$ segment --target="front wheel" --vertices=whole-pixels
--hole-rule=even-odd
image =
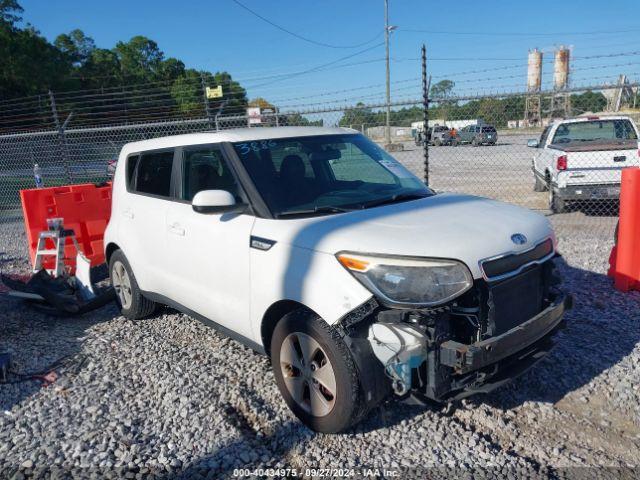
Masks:
[[[433,143],[435,147],[436,146],[441,146],[442,144],[442,142],[440,138],[436,138]]]
[[[300,309],[290,313],[283,317],[275,328],[271,343],[271,358],[277,384],[281,393],[289,407],[300,420],[311,429],[325,433],[337,433],[345,430],[358,421],[362,413],[360,395],[360,384],[357,370],[348,348],[336,331],[318,316],[304,309]]]

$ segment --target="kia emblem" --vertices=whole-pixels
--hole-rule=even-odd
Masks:
[[[520,233],[516,233],[511,236],[511,239],[514,244],[519,245],[523,245],[528,242],[527,241],[527,237],[524,235]]]

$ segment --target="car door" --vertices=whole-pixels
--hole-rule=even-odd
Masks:
[[[122,221],[119,229],[120,245],[131,266],[140,288],[144,291],[165,294],[170,281],[164,264],[165,254],[165,217],[167,208],[171,203],[171,189],[174,149],[163,149],[129,156],[127,160],[127,190],[126,201],[117,209]]]
[[[238,214],[234,213],[210,214],[197,213],[192,209],[191,201],[197,192],[204,190],[225,190],[231,192],[238,202],[247,202],[236,176],[219,145],[185,147],[178,151],[174,175],[177,180],[175,199],[168,208],[166,219],[167,261],[170,265],[174,288],[169,297],[180,305],[248,338],[252,337],[249,321],[250,313],[250,268],[249,253],[250,237],[255,218],[251,213]]]

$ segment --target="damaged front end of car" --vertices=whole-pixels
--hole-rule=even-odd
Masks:
[[[379,296],[374,297],[342,318],[339,326],[360,370],[362,387],[368,402],[377,402],[392,392],[395,396],[416,401],[432,400],[442,402],[456,400],[481,392],[488,392],[510,381],[542,359],[553,347],[552,337],[564,326],[563,313],[572,306],[572,297],[561,292],[558,265],[562,258],[553,251],[553,245],[550,240],[519,258],[502,258],[497,262],[490,260],[483,265],[484,278],[475,280],[463,293],[439,305],[423,307],[393,306]]]

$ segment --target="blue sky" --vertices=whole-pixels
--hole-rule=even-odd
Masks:
[[[294,32],[322,43],[346,46],[360,44],[380,35],[377,39],[359,48],[331,48],[313,45],[288,35],[252,15],[230,0],[184,0],[180,2],[161,0],[98,1],[76,0],[19,0],[25,11],[23,17],[52,41],[57,34],[79,28],[94,39],[99,47],[110,48],[118,41],[140,34],[155,40],[166,55],[179,58],[192,68],[228,71],[247,88],[250,97],[262,96],[280,105],[295,105],[336,101],[343,103],[382,101],[384,92],[384,46],[375,46],[383,40],[383,0],[296,0],[239,0],[270,20]],[[418,57],[421,44],[426,42],[429,55],[429,70],[434,82],[447,77],[456,82],[456,93],[463,94],[524,90],[525,86],[527,50],[535,46],[546,51],[543,83],[550,86],[552,71],[552,49],[561,44],[573,46],[572,83],[576,86],[613,81],[620,72],[640,79],[640,54],[589,59],[580,57],[640,51],[640,18],[637,13],[637,0],[598,0],[477,1],[390,0],[390,23],[398,27],[391,42],[393,95],[395,99],[418,98],[420,67]],[[309,70],[348,56],[352,57],[321,70],[284,79],[263,77]],[[334,68],[351,62],[359,65]]]

